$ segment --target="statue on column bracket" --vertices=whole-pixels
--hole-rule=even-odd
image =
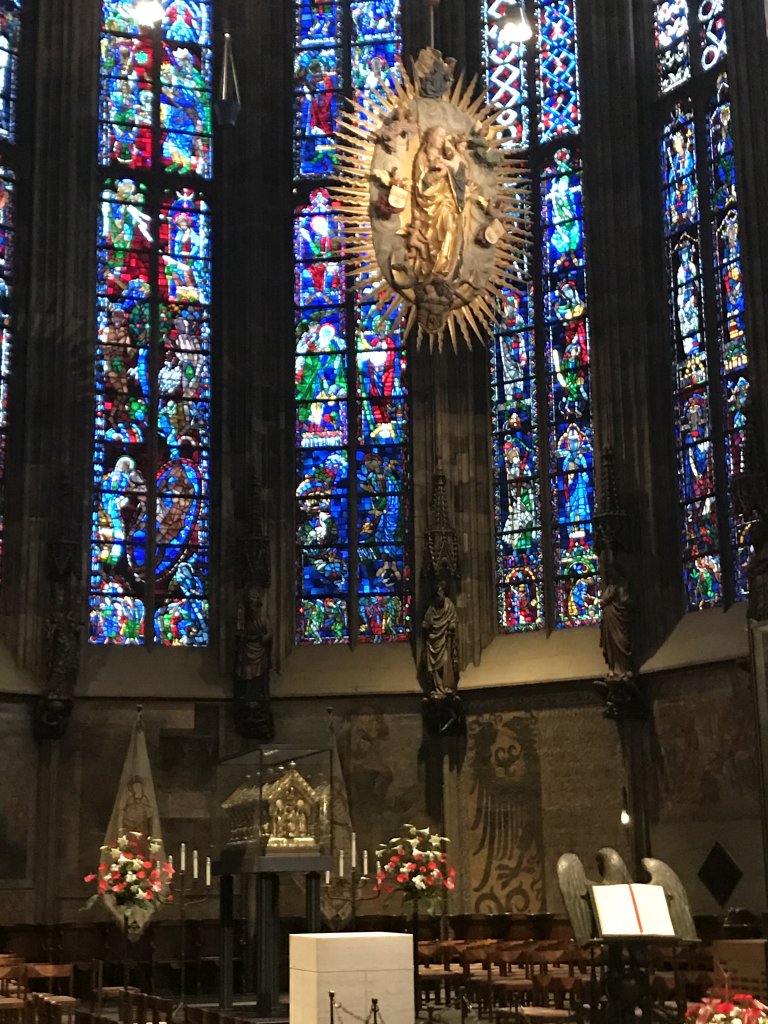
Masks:
[[[648,705],[636,678],[632,640],[632,601],[628,582],[616,560],[615,553],[619,547],[627,515],[619,504],[614,469],[614,454],[611,446],[604,446],[602,453],[601,491],[603,500],[600,509],[594,516],[601,581],[601,605],[600,645],[607,668],[605,676],[593,683],[605,702],[605,716],[614,719],[648,717]]]
[[[439,459],[433,478],[433,490],[425,542],[425,563],[422,575],[432,583],[432,596],[422,623],[422,650],[419,674],[426,695],[423,699],[423,717],[427,732],[435,736],[464,735],[466,728],[465,707],[458,693],[460,666],[457,608],[449,593],[449,581],[459,579],[457,533],[449,523],[446,494],[446,479]]]
[[[269,680],[273,637],[270,623],[265,607],[266,596],[271,580],[268,539],[261,525],[259,483],[254,479],[252,486],[249,531],[244,543],[244,551],[247,580],[241,594],[237,609],[234,684],[234,704],[235,726],[238,733],[244,737],[270,742],[274,739],[274,722],[271,708]]]
[[[756,438],[754,402],[749,398],[744,407],[746,422],[742,465],[733,477],[733,488],[736,510],[749,524],[749,539],[751,551],[746,567],[748,592],[747,609],[747,619],[759,622],[768,620],[768,475],[765,471]]]
[[[73,705],[73,697],[79,673],[81,636],[84,625],[75,612],[80,596],[77,578],[78,547],[75,543],[59,542],[49,547],[50,598],[48,615],[45,625],[46,647],[46,667],[45,692],[36,702],[34,712],[34,734],[37,739],[60,739],[65,733]]]

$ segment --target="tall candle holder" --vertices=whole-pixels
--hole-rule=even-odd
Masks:
[[[328,903],[342,907],[348,904],[351,908],[351,924],[354,931],[359,904],[378,899],[381,894],[377,891],[373,891],[367,896],[362,895],[367,885],[372,885],[375,878],[369,875],[369,859],[367,850],[362,850],[362,869],[357,868],[359,860],[355,833],[352,833],[350,848],[348,852],[343,849],[338,851],[337,872],[325,871],[325,898]]]
[[[210,891],[199,893],[199,885],[204,884],[206,891],[211,889],[211,858],[206,856],[203,875],[201,878],[198,850],[192,850],[192,872],[191,885],[187,885],[186,844],[182,843],[180,849],[179,866],[174,876],[174,883],[181,927],[180,946],[180,992],[178,1005],[174,1008],[172,1016],[175,1020],[177,1014],[181,1011],[181,1021],[187,1021],[186,985],[186,907],[199,905],[207,901],[212,895]]]

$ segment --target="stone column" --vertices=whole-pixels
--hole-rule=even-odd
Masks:
[[[632,0],[594,0],[580,5],[585,220],[589,273],[588,279],[592,345],[592,397],[597,448],[609,443],[615,450],[617,483],[625,507],[634,511],[627,530],[629,543],[625,564],[631,590],[637,597],[635,642],[639,665],[655,649],[681,613],[679,529],[669,510],[677,507],[672,396],[671,346],[667,332],[656,136],[651,112],[654,99],[650,26],[634,25]],[[649,575],[644,568],[651,564],[659,570]]]

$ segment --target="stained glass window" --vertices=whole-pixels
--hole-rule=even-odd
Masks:
[[[673,343],[675,419],[682,530],[683,563],[687,605],[692,610],[746,597],[744,568],[748,553],[748,527],[734,511],[731,488],[732,476],[743,469],[747,400],[749,390],[739,234],[739,217],[731,122],[731,104],[723,62],[727,53],[724,0],[701,0],[696,7],[698,33],[689,28],[687,10],[682,37],[690,51],[687,79],[679,78],[670,97],[673,104],[666,112],[660,152],[670,331]]]
[[[484,43],[487,83],[491,102],[502,109],[501,126],[511,148],[528,148],[531,164],[539,167],[534,204],[536,245],[527,268],[531,283],[525,294],[507,293],[503,296],[501,328],[496,332],[491,371],[495,476],[498,603],[500,627],[506,631],[523,631],[550,626],[578,626],[598,619],[597,569],[592,523],[594,507],[593,449],[590,400],[590,352],[582,194],[582,174],[578,148],[580,120],[576,10],[573,0],[543,0],[525,5],[525,13],[536,34],[530,44],[502,45],[509,4],[486,0]],[[525,69],[535,65],[535,80],[527,81]]]
[[[91,552],[91,642],[109,644],[157,643],[169,646],[200,646],[208,643],[208,604],[210,375],[211,225],[206,192],[195,183],[211,176],[211,100],[210,3],[205,0],[164,0],[165,16],[156,31],[135,23],[132,3],[107,0],[102,7],[99,161],[108,169],[101,190],[97,237],[97,318],[94,495]]]
[[[4,143],[0,157],[0,580],[4,574],[4,504],[5,461],[8,417],[8,393],[13,351],[13,326],[11,314],[11,298],[14,271],[15,209],[16,187],[13,167],[15,160],[13,143],[16,135],[16,102],[22,7],[21,0],[0,0],[0,142]]]
[[[15,141],[16,119],[16,97],[22,4],[21,0],[0,0],[0,138],[9,142]]]
[[[14,267],[14,227],[15,181],[13,171],[0,165],[0,578],[3,573],[4,539],[4,503],[2,490],[5,472],[6,437],[8,410],[8,390],[12,356],[12,328],[10,305]]]
[[[294,64],[294,175],[304,197],[294,217],[295,392],[296,412],[297,636],[299,643],[381,642],[407,638],[409,617],[410,574],[406,552],[408,477],[408,421],[406,360],[399,329],[379,311],[360,281],[352,281],[345,266],[342,231],[337,208],[326,183],[336,166],[336,121],[344,96],[352,92],[373,102],[385,83],[391,84],[398,72],[401,45],[399,0],[296,0]]]

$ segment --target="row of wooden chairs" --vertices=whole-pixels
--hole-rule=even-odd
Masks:
[[[480,1014],[490,1016],[496,1008],[510,1006],[516,1010],[522,1005],[553,1005],[561,1011],[566,1002],[573,1005],[583,997],[585,982],[589,979],[590,957],[572,942],[567,944],[537,941],[460,943],[448,942],[419,944],[419,982],[423,995],[433,995],[438,1003],[443,990],[448,1001],[459,985],[471,1001],[477,1003]]]
[[[119,1020],[124,1024],[163,1024],[171,1021],[174,1010],[174,1002],[169,999],[140,992],[129,988],[121,990],[119,998]]]
[[[4,1024],[45,1024],[52,1018],[72,1024],[76,1001],[73,992],[73,964],[28,963],[11,955],[3,955],[0,959],[0,1021]]]
[[[242,1019],[233,1014],[222,1012],[214,1008],[210,1008],[197,1006],[188,1006],[185,1008],[186,1018],[186,1024],[243,1024]]]

